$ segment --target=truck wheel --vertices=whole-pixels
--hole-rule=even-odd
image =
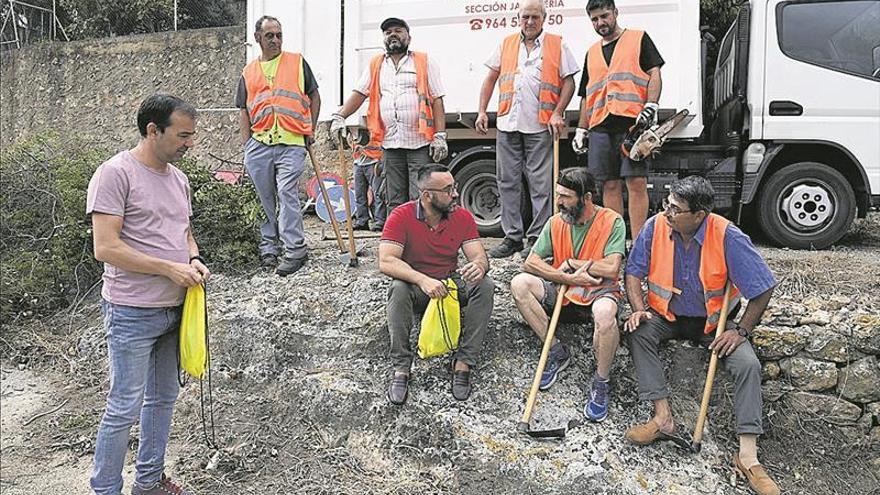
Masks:
[[[459,204],[472,213],[476,221],[480,235],[484,237],[497,237],[503,235],[501,224],[501,203],[496,178],[496,166],[494,160],[486,159],[480,159],[465,165],[454,177],[459,186]]]
[[[824,164],[813,162],[801,162],[786,166],[773,174],[762,188],[758,206],[758,221],[763,231],[771,241],[779,245],[799,249],[824,249],[836,242],[846,233],[856,214],[855,195],[849,183],[839,172]]]

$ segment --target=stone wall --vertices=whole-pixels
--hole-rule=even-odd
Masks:
[[[63,136],[73,132],[98,146],[114,150],[131,147],[138,139],[135,117],[139,103],[148,94],[161,90],[177,95],[202,109],[194,155],[210,166],[221,164],[211,155],[241,162],[236,111],[211,111],[212,109],[233,107],[234,92],[245,60],[245,28],[238,26],[120,37],[107,39],[39,44],[2,53],[0,76],[0,147],[39,133],[56,131]]]
[[[763,319],[763,324],[754,329],[753,344],[763,364],[764,386],[764,400],[784,401],[796,409],[815,414],[834,424],[850,427],[855,437],[870,435],[870,443],[876,445],[880,440],[880,316],[853,302],[849,296],[832,296],[828,298],[812,297],[797,301],[784,298],[774,300]]]

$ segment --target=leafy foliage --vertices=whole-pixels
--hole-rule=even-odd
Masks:
[[[48,313],[67,306],[85,295],[99,280],[103,267],[94,259],[90,221],[85,212],[87,187],[94,170],[112,154],[108,150],[96,149],[91,144],[48,134],[12,145],[0,151],[0,202],[0,247],[2,254],[0,261],[2,292],[0,300],[0,321]],[[262,211],[254,189],[250,184],[233,186],[219,181],[206,169],[193,160],[185,160],[179,166],[189,176],[193,198],[193,230],[204,256],[214,271],[229,271],[250,267],[257,259],[258,227]]]
[[[71,39],[79,39],[167,31],[174,29],[174,0],[123,0],[112,2],[101,0],[59,0],[60,11],[59,16]],[[177,5],[178,29],[188,29],[234,25],[242,20],[243,6],[244,2],[240,0],[178,0]]]

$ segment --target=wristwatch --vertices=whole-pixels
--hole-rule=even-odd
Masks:
[[[744,328],[737,323],[735,321],[734,326],[734,330],[741,336],[747,339],[751,336],[750,335],[749,331]]]

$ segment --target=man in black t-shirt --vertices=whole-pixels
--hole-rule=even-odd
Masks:
[[[579,124],[572,142],[573,150],[579,154],[588,153],[588,169],[603,185],[603,204],[623,215],[623,187],[625,183],[628,193],[628,209],[632,240],[636,237],[647,217],[648,206],[647,177],[651,160],[633,161],[622,154],[621,144],[629,129],[638,121],[654,125],[657,121],[658,103],[662,85],[660,70],[664,61],[648,34],[641,31],[624,29],[617,24],[618,11],[613,0],[589,0],[587,11],[595,30],[602,38],[587,51],[578,94],[582,97]]]

